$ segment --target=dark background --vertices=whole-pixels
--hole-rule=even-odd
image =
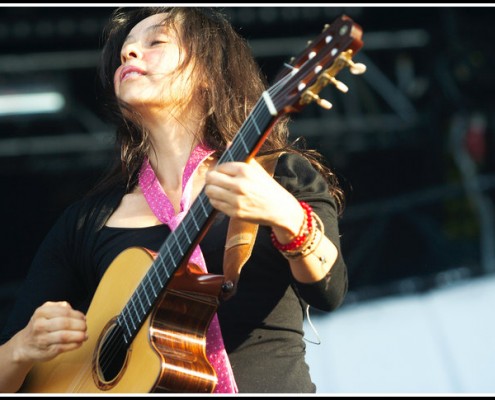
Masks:
[[[341,221],[342,247],[349,271],[350,287],[347,303],[393,294],[423,291],[458,280],[490,274],[495,271],[494,213],[493,208],[495,179],[494,146],[494,76],[493,27],[495,11],[492,7],[375,6],[355,7],[243,7],[223,7],[234,25],[249,41],[262,69],[270,81],[282,65],[305,48],[306,42],[317,36],[326,24],[345,13],[363,28],[364,47],[354,59],[368,66],[365,75],[353,76],[346,69],[337,76],[351,88],[345,95],[328,86],[320,94],[333,103],[333,110],[324,110],[312,104],[292,116],[292,137],[305,136],[309,146],[318,149],[338,175],[346,192],[347,204]],[[90,188],[108,166],[112,149],[112,128],[101,120],[96,89],[96,70],[103,26],[113,8],[92,6],[40,7],[0,7],[0,94],[53,86],[65,94],[66,105],[61,113],[46,115],[0,116],[0,177],[2,184],[0,215],[3,224],[1,245],[0,324],[40,242],[61,211]]]

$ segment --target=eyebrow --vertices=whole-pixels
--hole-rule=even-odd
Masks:
[[[163,23],[159,23],[159,24],[152,25],[145,29],[145,33],[152,31],[154,32],[159,31],[165,26]],[[133,35],[128,35],[124,41],[123,44],[124,45],[128,40],[133,39]]]

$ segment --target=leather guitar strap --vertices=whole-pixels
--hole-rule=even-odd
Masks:
[[[231,218],[228,227],[223,263],[223,270],[226,282],[231,282],[234,287],[223,295],[223,299],[225,300],[231,297],[235,294],[238,282],[242,268],[251,255],[259,225],[241,220],[237,218]],[[261,157],[256,159],[272,177],[280,154],[267,156]]]

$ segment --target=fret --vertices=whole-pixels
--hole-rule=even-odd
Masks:
[[[144,287],[143,290],[144,293],[146,298],[146,301],[149,307],[150,306],[152,305],[152,302],[151,302],[147,292],[146,287]],[[143,309],[143,312],[146,313],[146,310]]]
[[[177,264],[174,259],[171,255],[172,253],[169,246],[168,241],[166,241],[165,244],[168,250],[166,254],[167,254],[172,262],[174,267],[177,267]],[[162,266],[165,267],[164,270],[168,279],[170,276],[170,275],[166,267],[166,264],[162,258]],[[173,235],[173,233],[170,234]],[[161,255],[161,250],[160,253]]]
[[[194,224],[197,231],[199,232],[200,228],[198,224],[197,223],[196,218],[195,218],[193,213],[192,212],[190,213],[191,219],[192,219]]]
[[[161,280],[156,268],[158,266],[154,263],[151,268],[157,278],[159,283],[160,283],[160,287],[163,287],[164,285],[164,284]],[[158,259],[160,259],[163,264],[163,261],[161,253],[158,253]],[[151,282],[151,278],[149,278],[150,280]],[[149,274],[148,272],[147,276]]]
[[[136,307],[134,303],[134,295],[130,298],[130,302],[131,304],[133,309],[134,309],[136,317],[138,317],[137,319],[138,323],[140,321],[138,312],[137,311]],[[133,315],[129,315],[134,329],[138,328],[137,327],[132,316]]]
[[[129,326],[129,330],[131,333],[131,337],[134,332],[135,332],[136,328],[135,323],[134,325],[134,320],[131,315],[131,312],[129,306],[130,305],[132,301],[132,296],[131,298],[127,304],[126,305],[124,311],[124,320],[126,321],[126,325],[128,321],[129,322],[132,324],[132,327]]]
[[[257,123],[256,124],[256,119],[253,117],[254,118],[250,118],[249,122],[251,122],[255,129],[259,137],[262,133]]]
[[[178,247],[182,257],[183,255],[184,257],[184,251],[183,253],[182,248],[179,241],[178,240],[177,235],[176,235],[172,233],[171,234],[175,240],[177,247]]]
[[[182,233],[183,231],[186,237],[186,239],[188,243],[188,245],[192,244],[192,242],[187,232],[187,229],[182,229]]]
[[[146,314],[146,310],[143,305],[142,296],[140,293],[144,292],[145,294],[146,292],[144,289],[142,283],[138,288],[137,292],[136,290],[137,299],[139,302],[139,304],[141,307],[143,315]]]
[[[125,330],[126,328],[129,337],[132,337],[132,332],[126,320],[125,315],[126,314],[122,313],[121,314],[117,320],[117,321],[121,320],[123,321],[125,325]],[[119,326],[121,326],[123,325],[119,323]],[[126,341],[127,343],[127,340]]]
[[[226,151],[225,156],[226,158],[230,158],[224,162],[235,161],[237,160],[232,157],[232,151]]]
[[[151,275],[148,273],[144,276],[147,278],[153,292],[154,298],[158,297],[154,287],[153,282],[150,277],[149,275]],[[154,270],[154,265],[152,265],[151,269]],[[154,271],[155,273],[156,275],[156,271]],[[151,306],[151,301],[150,304]]]
[[[243,137],[241,136],[239,140],[240,140],[244,148],[246,156],[247,155],[251,152],[250,151],[247,146],[245,142]]]
[[[204,205],[202,197],[198,197],[198,201],[202,208],[205,216],[207,217],[209,214],[206,209]]]

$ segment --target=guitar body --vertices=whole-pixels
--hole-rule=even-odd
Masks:
[[[41,393],[99,393],[195,392],[206,393],[214,391],[217,380],[214,370],[206,358],[206,332],[218,306],[218,299],[224,279],[221,275],[205,274],[194,264],[186,264],[178,269],[150,315],[143,324],[129,347],[120,352],[114,361],[115,365],[107,370],[103,369],[108,365],[102,351],[106,338],[111,337],[115,325],[114,321],[125,305],[154,260],[154,255],[144,248],[134,247],[123,251],[112,263],[101,280],[87,313],[88,339],[79,349],[61,354],[50,361],[36,364],[29,374],[20,392]]]

